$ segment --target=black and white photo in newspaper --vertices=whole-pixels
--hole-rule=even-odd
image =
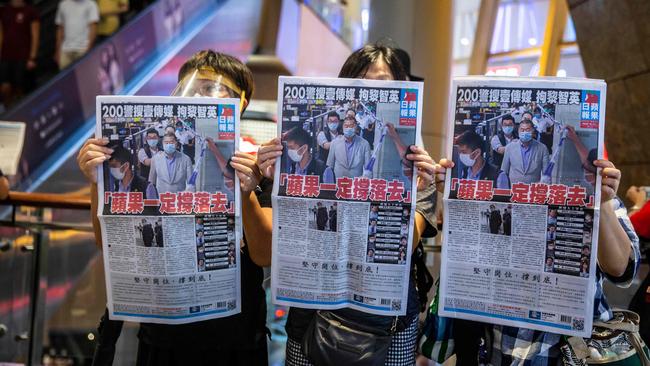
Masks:
[[[227,163],[239,144],[239,99],[127,96],[97,96],[96,137],[108,139],[111,157],[98,168],[98,215],[102,230],[103,250],[109,314],[111,319],[167,324],[188,323],[233,315],[241,312],[240,260],[241,218],[239,213],[240,197],[238,178]]]
[[[276,166],[273,196],[273,230],[272,297],[276,304],[315,309],[337,309],[346,307],[381,315],[405,315],[409,279],[413,232],[414,199],[416,188],[412,162],[405,158],[408,147],[419,142],[422,104],[422,83],[372,80],[281,77],[279,81],[278,131],[285,149]]]
[[[464,77],[454,79],[448,153],[456,164],[446,179],[444,222],[444,238],[440,287],[440,315],[585,337],[590,335],[593,317],[600,200],[600,177],[592,161],[603,157],[606,86],[603,81],[565,78],[525,78]]]

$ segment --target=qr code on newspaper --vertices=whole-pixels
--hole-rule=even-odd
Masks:
[[[401,310],[402,306],[402,304],[401,300],[397,299],[395,300],[393,300],[391,304],[391,310],[393,311],[397,311]]]
[[[577,318],[577,317],[573,319],[573,321],[572,326],[573,330],[577,330],[579,331],[584,330],[584,318]]]

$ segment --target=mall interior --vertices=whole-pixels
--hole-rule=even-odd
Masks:
[[[77,154],[85,140],[95,134],[97,95],[168,96],[177,84],[177,70],[186,59],[199,50],[210,49],[235,56],[252,70],[256,92],[241,120],[241,137],[255,147],[277,136],[278,76],[337,77],[342,64],[353,51],[371,42],[405,50],[411,57],[410,74],[424,78],[422,137],[425,147],[435,161],[443,158],[449,146],[450,88],[454,77],[472,75],[601,79],[607,83],[605,144],[608,157],[622,173],[618,194],[632,215],[641,215],[650,191],[650,70],[650,0],[151,0],[89,0],[3,0],[1,48],[2,95],[0,133],[0,166],[6,169],[0,183],[0,365],[92,365],[98,337],[98,325],[107,303],[102,253],[96,244],[91,221],[90,186],[77,166]],[[271,303],[270,268],[265,268],[269,365],[282,365],[285,361],[287,307]],[[639,290],[649,305],[648,268],[644,254],[632,286],[622,289],[605,282],[604,289],[611,307],[626,309]],[[138,357],[138,323],[126,322],[116,343],[113,365],[135,365]],[[85,51],[63,54],[60,29],[67,21],[94,35]],[[439,274],[442,240],[440,235],[424,241],[425,263],[435,278]],[[15,143],[14,122],[24,125],[24,139],[16,168],[11,171]],[[650,240],[650,220],[636,228],[643,252],[645,239]],[[94,18],[78,9],[94,6],[100,17]],[[418,357],[418,365],[431,365],[435,362]],[[641,334],[650,329],[642,315]],[[438,205],[439,224],[442,228],[442,205]]]

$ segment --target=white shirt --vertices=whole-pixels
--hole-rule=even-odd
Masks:
[[[63,0],[59,3],[55,18],[55,24],[64,28],[64,33],[62,47],[62,51],[85,51],[89,45],[89,24],[99,22],[99,14],[98,7],[95,1],[89,0]]]
[[[332,141],[328,141],[324,131],[320,131],[317,136],[317,142],[319,146],[323,147],[323,146],[325,143],[334,141],[335,139],[342,138],[342,135],[339,134],[335,135],[330,132],[332,139]]]
[[[491,140],[491,146],[494,151],[497,151],[499,147],[506,147],[502,145],[498,135],[494,135]],[[506,140],[506,144],[508,144],[514,139],[514,135],[513,135],[510,137],[509,137],[504,134],[505,140]]]

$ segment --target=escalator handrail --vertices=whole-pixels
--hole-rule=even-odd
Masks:
[[[46,208],[69,209],[90,210],[90,197],[86,195],[56,194],[52,193],[30,193],[26,192],[10,191],[8,198],[4,200],[0,200],[0,205],[23,206]]]

